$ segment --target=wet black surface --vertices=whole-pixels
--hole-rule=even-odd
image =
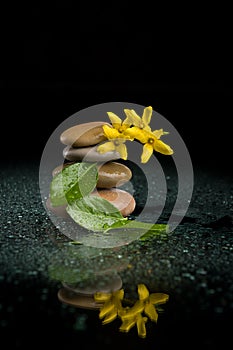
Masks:
[[[202,168],[194,168],[194,191],[188,212],[176,229],[168,235],[157,236],[147,241],[138,240],[116,249],[106,249],[102,251],[95,248],[70,245],[68,241],[51,222],[41,202],[38,180],[39,163],[18,163],[14,165],[4,164],[1,173],[1,193],[0,200],[1,214],[0,223],[1,231],[0,242],[1,246],[0,267],[0,302],[1,348],[19,349],[40,348],[47,346],[59,349],[70,347],[78,349],[90,348],[137,349],[167,349],[177,347],[181,349],[227,349],[232,341],[231,332],[233,317],[233,242],[232,209],[233,188],[231,176]],[[119,319],[103,326],[98,316],[98,311],[75,307],[61,303],[56,295],[62,286],[61,277],[69,282],[80,281],[85,273],[90,279],[93,273],[101,273],[104,269],[117,270],[127,297],[132,299],[136,298],[137,284],[144,283],[151,292],[161,292],[169,294],[169,301],[164,305],[157,324],[147,321],[147,337],[143,339],[139,338],[135,327],[128,333],[119,332]],[[168,180],[169,188],[168,195],[171,202],[176,190],[172,172]],[[143,190],[137,194],[138,210],[143,203]],[[165,222],[169,216],[169,204],[162,214],[161,221]],[[102,272],[101,279],[106,275]]]
[[[2,31],[0,93],[1,110],[0,239],[0,349],[30,349],[34,348],[75,349],[195,349],[229,349],[232,341],[233,305],[233,284],[232,169],[232,128],[230,124],[233,94],[232,86],[231,19],[225,5],[194,7],[181,11],[177,3],[174,8],[166,6],[165,11],[150,9],[147,4],[133,5],[127,1],[107,5],[103,2],[78,2],[78,10],[72,1],[51,3],[33,2],[24,6],[21,1],[2,16],[7,21]],[[39,161],[45,144],[56,127],[68,117],[81,110],[94,105],[114,101],[130,102],[152,107],[170,121],[180,134],[195,164],[195,186],[189,209],[179,225],[170,235],[156,237],[149,241],[136,241],[127,246],[106,252],[69,245],[50,220],[41,202],[38,177]],[[96,311],[72,307],[59,302],[58,295],[62,278],[71,282],[100,273],[105,267],[117,269],[128,298],[135,298],[137,283],[145,283],[151,292],[165,292],[170,296],[156,325],[148,321],[146,339],[139,339],[135,328],[125,335],[118,331],[119,319],[103,327]],[[168,201],[161,217],[161,222],[167,222],[178,189],[172,174],[168,173]],[[137,203],[135,214],[141,213],[145,203],[145,182],[136,179],[137,189],[136,195]],[[151,203],[145,214],[148,219],[161,208]],[[173,214],[175,220],[180,220],[180,211]]]

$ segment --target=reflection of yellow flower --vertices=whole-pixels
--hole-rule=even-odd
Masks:
[[[173,154],[173,150],[166,144],[160,140],[160,136],[167,134],[167,132],[164,132],[162,129],[151,132],[141,129],[137,127],[133,127],[129,129],[127,129],[127,135],[140,141],[140,143],[144,144],[143,149],[143,151],[141,157],[141,161],[142,163],[146,163],[150,158],[154,151],[161,153],[165,155],[169,155]]]
[[[94,297],[96,302],[103,303],[104,303],[102,307],[100,309],[99,317],[100,319],[104,318],[103,323],[104,324],[111,322],[117,318],[119,310],[122,308],[121,304],[121,300],[123,299],[124,295],[124,290],[122,289],[111,293],[96,293]]]
[[[124,316],[121,317],[123,322],[122,323],[119,329],[122,332],[128,332],[136,323],[137,327],[138,335],[143,338],[147,337],[146,336],[146,328],[145,324],[147,320],[147,317],[143,317],[140,312],[135,314],[131,316],[133,317],[125,318],[124,320]]]
[[[169,295],[162,293],[155,293],[149,294],[147,287],[143,284],[138,284],[138,292],[139,300],[136,301],[132,307],[127,306],[125,307],[122,306],[122,302],[124,302],[124,289],[110,293],[96,293],[94,296],[96,302],[103,304],[100,309],[99,318],[104,318],[103,323],[104,324],[108,323],[114,320],[118,317],[122,319],[122,323],[119,330],[123,332],[128,332],[135,324],[137,327],[138,335],[143,338],[147,337],[146,336],[146,328],[145,324],[147,320],[147,317],[143,317],[143,313],[150,318],[151,321],[157,322],[158,316],[156,306],[167,302]]]
[[[158,316],[158,314],[154,305],[158,305],[161,304],[166,303],[169,297],[167,294],[161,293],[155,293],[149,294],[148,290],[144,284],[140,284],[139,283],[138,288],[139,301],[143,303],[144,305],[144,312],[151,320],[152,321],[157,322]]]
[[[116,129],[108,126],[109,125],[103,125],[103,129],[105,135],[109,141],[102,144],[98,146],[97,151],[100,153],[104,153],[112,151],[115,151],[119,153],[121,158],[125,160],[127,159],[127,149],[125,144],[126,140],[133,140],[131,136],[120,132]]]
[[[142,117],[138,116],[136,112],[132,109],[133,110],[128,109],[124,109],[124,111],[131,125],[133,125],[139,128],[147,131],[151,131],[149,124],[151,120],[152,113],[153,111],[151,106],[149,106],[145,108],[144,109]]]

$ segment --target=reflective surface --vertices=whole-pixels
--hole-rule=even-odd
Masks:
[[[5,166],[1,174],[1,236],[0,277],[1,297],[0,306],[1,342],[5,348],[24,349],[47,346],[59,349],[70,347],[78,349],[92,348],[113,349],[170,349],[176,347],[183,349],[224,349],[231,340],[231,329],[233,318],[233,279],[232,180],[226,176],[216,176],[206,171],[197,171],[193,198],[186,216],[178,227],[170,234],[154,237],[144,240],[139,239],[127,244],[113,248],[99,248],[72,244],[69,239],[61,234],[48,217],[41,202],[38,184],[38,164],[22,165],[16,166]],[[128,332],[120,332],[121,318],[116,318],[107,324],[102,324],[103,318],[99,318],[100,306],[93,297],[96,292],[111,293],[124,289],[124,299],[123,306],[131,308],[139,298],[138,285],[144,284],[150,293],[164,293],[170,297],[166,302],[158,307],[158,319],[155,323],[147,316],[145,337],[140,337],[135,324]],[[170,199],[171,203],[176,191],[171,173],[168,181]],[[164,210],[161,220],[165,220],[169,215],[169,206]]]

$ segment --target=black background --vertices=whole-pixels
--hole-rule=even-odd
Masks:
[[[230,171],[232,100],[233,95],[231,53],[231,23],[229,19],[229,9],[223,6],[210,7],[197,4],[188,7],[168,4],[164,3],[164,8],[155,4],[153,8],[146,3],[137,5],[128,1],[112,3],[108,2],[82,3],[77,5],[72,1],[57,1],[45,4],[37,2],[30,4],[11,5],[7,12],[2,11],[3,22],[2,39],[2,58],[0,82],[1,104],[1,123],[2,159],[6,161],[39,160],[46,142],[51,134],[58,125],[75,112],[92,105],[107,102],[130,102],[146,106],[150,105],[172,123],[183,138],[195,163],[209,166],[221,171]]]
[[[75,1],[67,0],[44,3],[35,0],[29,4],[20,2],[16,5],[12,2],[7,10],[1,8],[1,61],[0,70],[1,162],[14,164],[39,162],[46,142],[57,126],[71,115],[82,109],[99,103],[124,101],[152,107],[170,121],[181,135],[188,148],[195,167],[207,167],[220,175],[232,172],[232,130],[233,70],[231,49],[232,45],[232,25],[231,10],[222,4],[205,5],[196,3],[181,5],[166,2],[149,5],[144,1],[138,4],[129,2],[82,2],[75,5]],[[9,210],[14,217],[14,204]],[[210,334],[218,334],[218,329],[214,329]],[[194,321],[190,333],[197,326]],[[38,345],[45,341],[42,336]]]

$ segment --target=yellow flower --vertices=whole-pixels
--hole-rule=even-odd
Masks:
[[[121,317],[123,322],[122,323],[119,329],[122,332],[128,332],[134,325],[138,325],[137,326],[138,335],[143,338],[147,337],[146,336],[146,328],[145,324],[147,321],[147,317],[143,317],[140,312],[135,314],[134,313],[131,317],[125,318],[123,316]]]
[[[127,118],[123,121],[115,114],[112,112],[107,112],[109,118],[112,124],[113,128],[114,128],[120,133],[124,133],[125,130],[131,126],[129,119]]]
[[[127,149],[125,144],[126,140],[131,140],[132,142],[133,138],[131,136],[120,132],[116,129],[107,125],[103,125],[103,130],[105,135],[109,141],[102,144],[98,146],[97,151],[100,153],[104,153],[112,151],[115,151],[119,153],[121,158],[125,160],[126,160],[128,155],[127,153]]]
[[[149,106],[145,108],[144,109],[142,117],[138,116],[136,112],[132,109],[133,110],[128,109],[124,109],[124,111],[131,126],[132,125],[133,125],[139,128],[147,131],[151,131],[149,124],[150,123],[153,110],[151,106]]]
[[[101,323],[106,324],[110,322],[111,322],[117,318],[119,310],[122,308],[121,301],[123,299],[124,295],[124,290],[122,289],[111,293],[104,293],[98,292],[100,293],[95,293],[94,298],[97,303],[104,303],[102,307],[101,305],[99,316],[100,319],[104,318],[103,322]]]
[[[158,316],[157,310],[156,309],[154,305],[159,305],[167,302],[169,298],[168,294],[162,293],[155,293],[149,294],[149,292],[147,288],[144,284],[139,284],[138,287],[139,302],[142,302],[144,306],[144,313],[149,317],[151,321],[157,322]]]
[[[160,137],[163,135],[168,134],[168,132],[164,132],[163,129],[157,130],[155,130],[152,132],[141,129],[136,126],[126,130],[128,136],[132,138],[134,138],[141,142],[141,143],[145,145],[143,147],[143,151],[141,157],[141,161],[142,163],[146,163],[150,158],[154,151],[161,153],[165,155],[169,155],[173,154],[173,151],[170,146],[169,146],[160,140]]]

